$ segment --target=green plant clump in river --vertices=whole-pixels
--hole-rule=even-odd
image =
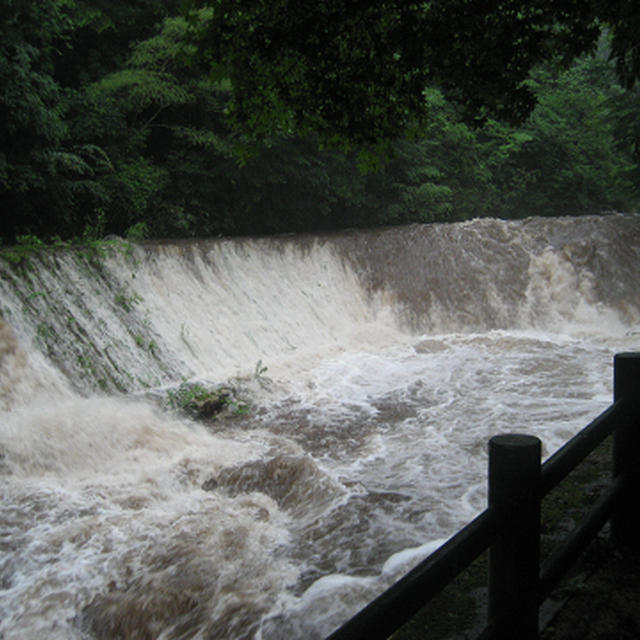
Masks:
[[[173,409],[184,413],[197,419],[209,419],[215,417],[228,407],[235,405],[231,389],[227,387],[207,388],[200,383],[184,382],[177,388],[168,392],[167,397],[167,404]]]

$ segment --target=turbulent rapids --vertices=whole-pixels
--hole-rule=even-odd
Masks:
[[[0,259],[0,636],[1,640],[242,639],[323,638],[485,507],[486,441],[496,433],[518,431],[540,436],[547,457],[611,401],[611,360],[617,351],[639,350],[640,332],[640,216],[612,215],[508,222],[493,220],[291,237],[151,243],[132,247],[117,241],[103,256],[77,250],[53,251],[16,267]],[[225,390],[227,400],[220,414],[201,419],[187,416],[173,400],[186,382]]]

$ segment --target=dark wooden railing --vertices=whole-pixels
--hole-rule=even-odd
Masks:
[[[640,519],[636,516],[640,503],[640,353],[621,353],[614,356],[614,397],[612,405],[541,465],[541,443],[537,437],[517,434],[497,435],[489,441],[488,508],[417,566],[329,636],[328,640],[385,640],[405,623],[485,551],[489,550],[488,607],[487,625],[477,640],[533,640],[538,637],[539,607],[571,566],[606,523],[610,520],[612,540],[620,548],[640,547]],[[562,481],[600,444],[613,433],[612,481],[580,523],[540,567],[540,515],[542,499]]]

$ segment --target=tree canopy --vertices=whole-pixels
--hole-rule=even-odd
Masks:
[[[238,129],[259,139],[287,131],[318,133],[327,142],[361,145],[374,144],[414,132],[419,134],[430,119],[429,103],[424,98],[425,87],[436,87],[460,108],[466,121],[484,122],[490,116],[514,125],[524,122],[535,106],[535,95],[528,83],[530,69],[541,63],[566,64],[582,54],[595,51],[601,31],[605,26],[613,32],[612,54],[620,74],[629,87],[640,74],[640,50],[638,34],[640,12],[634,0],[435,0],[428,2],[381,0],[204,0],[195,3],[213,8],[212,18],[196,30],[199,48],[215,76],[230,78],[233,94],[228,108],[231,123]]]
[[[429,2],[334,0],[312,3],[307,0],[192,0],[186,11],[183,0],[4,0],[0,9],[0,238],[7,244],[27,235],[85,239],[111,233],[153,237],[270,233],[495,216],[578,214],[614,209],[636,210],[640,204],[640,166],[639,11],[634,2],[446,0]],[[382,159],[375,172],[361,172],[363,161]]]

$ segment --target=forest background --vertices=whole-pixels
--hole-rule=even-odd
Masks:
[[[429,117],[418,136],[398,137],[375,167],[365,166],[357,149],[329,148],[311,132],[281,131],[256,141],[233,128],[227,120],[230,80],[211,74],[211,68],[188,37],[195,22],[210,20],[211,10],[201,7],[185,18],[180,0],[46,0],[4,0],[0,9],[0,237],[5,245],[30,239],[97,239],[111,233],[136,239],[292,232],[473,218],[483,216],[515,218],[533,215],[579,215],[613,210],[636,211],[640,205],[640,88],[621,86],[609,55],[611,45],[605,31],[594,54],[577,58],[568,67],[548,60],[534,67],[527,84],[537,99],[537,107],[519,127],[490,117],[471,124],[438,86],[424,88]]]

